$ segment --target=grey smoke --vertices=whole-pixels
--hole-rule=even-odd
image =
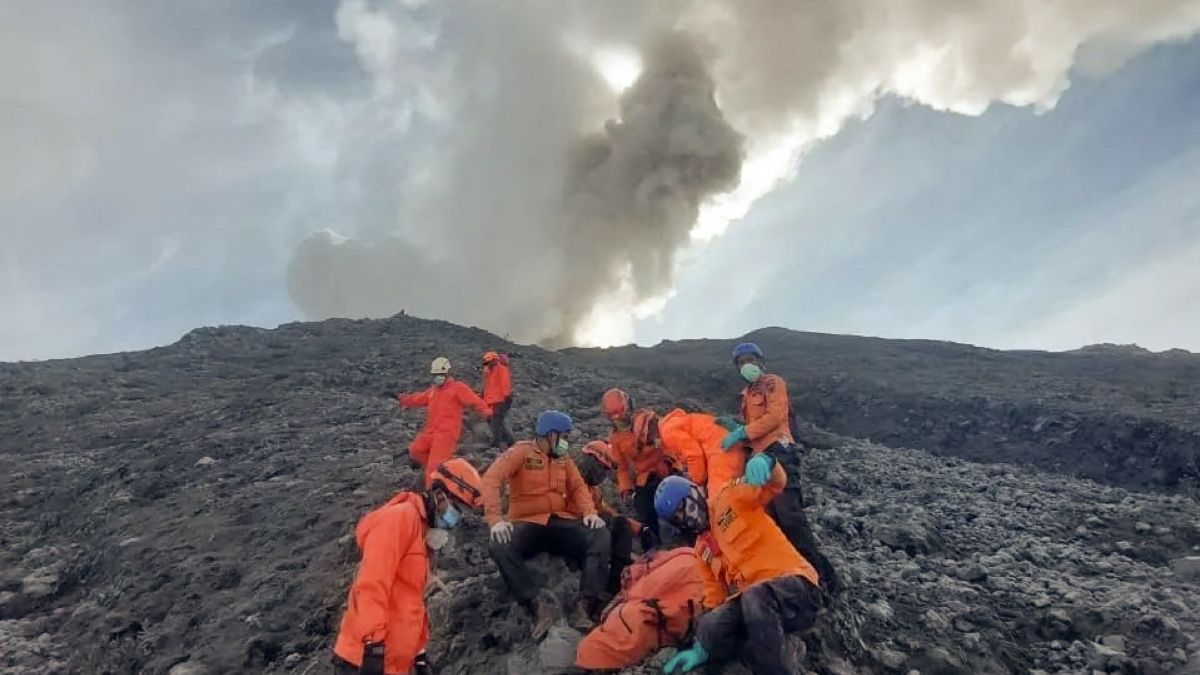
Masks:
[[[295,303],[309,316],[380,316],[404,309],[486,327],[522,340],[559,344],[576,340],[581,324],[599,303],[619,290],[626,306],[670,292],[675,261],[704,202],[731,194],[748,204],[786,178],[786,167],[769,176],[747,173],[748,161],[768,150],[781,150],[794,162],[813,143],[834,133],[851,117],[869,115],[878,97],[891,95],[949,112],[978,115],[995,102],[1042,108],[1054,106],[1079,62],[1094,70],[1114,67],[1148,45],[1190,37],[1200,26],[1200,2],[1179,0],[1139,2],[940,2],[904,0],[887,4],[833,0],[701,0],[686,2],[443,3],[408,12],[356,0],[342,0],[338,24],[384,93],[413,86],[438,134],[403,151],[421,171],[399,180],[386,199],[395,201],[395,223],[366,226],[375,236],[351,241],[318,233],[300,248],[289,269],[289,286]],[[641,46],[644,72],[616,103],[579,47]],[[413,45],[449,54],[429,67],[414,66]],[[364,226],[353,223],[342,234],[362,233]]]

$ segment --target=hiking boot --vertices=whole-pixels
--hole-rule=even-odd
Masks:
[[[595,624],[591,615],[591,610],[594,603],[588,599],[582,598],[577,598],[573,605],[567,621],[569,626],[582,632],[586,632],[594,628]]]
[[[529,606],[534,621],[531,636],[535,642],[540,642],[548,633],[553,624],[560,616],[560,610],[557,601],[544,593],[540,593]]]

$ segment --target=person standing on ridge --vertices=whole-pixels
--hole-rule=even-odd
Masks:
[[[510,370],[507,357],[494,351],[488,351],[483,355],[481,368],[483,375],[483,384],[482,399],[491,409],[490,425],[492,436],[492,446],[504,451],[516,441],[506,423],[506,417],[512,405],[513,394]]]
[[[430,569],[429,549],[435,551],[445,544],[449,530],[457,526],[465,510],[476,511],[482,506],[482,480],[476,469],[463,458],[447,460],[435,470],[429,487],[423,492],[399,492],[385,504],[364,516],[357,524],[355,533],[362,560],[350,589],[347,605],[333,649],[335,675],[382,675],[403,674],[428,675],[433,672],[425,653],[429,630],[424,595]]]
[[[622,499],[633,501],[634,511],[639,521],[652,532],[655,541],[661,541],[659,522],[654,510],[654,493],[659,481],[671,472],[660,445],[657,417],[652,409],[633,410],[631,398],[622,389],[614,388],[604,392],[601,401],[601,411],[612,423],[609,439],[612,454],[617,464],[617,483]]]
[[[568,437],[574,427],[571,418],[562,412],[549,410],[538,415],[535,427],[535,440],[517,442],[491,464],[483,476],[483,498],[486,520],[490,527],[489,551],[508,590],[534,618],[533,640],[542,640],[557,615],[557,600],[540,591],[528,571],[526,560],[542,552],[574,560],[581,570],[580,595],[573,604],[567,623],[584,632],[593,626],[592,615],[600,610],[607,579],[610,555],[610,536],[592,501],[587,486],[569,455]],[[508,485],[508,512],[503,514],[501,490]]]
[[[423,391],[396,395],[397,403],[403,408],[426,408],[426,425],[411,444],[409,450],[411,459],[416,465],[424,467],[426,489],[428,489],[436,468],[453,456],[461,435],[463,408],[469,405],[486,418],[491,416],[491,408],[464,383],[450,377],[451,364],[446,357],[437,357],[431,364],[432,385]]]
[[[711,660],[724,661],[744,652],[755,675],[788,675],[801,672],[785,646],[784,634],[808,630],[815,622],[822,605],[819,574],[805,557],[798,553],[763,508],[783,490],[787,481],[786,472],[768,455],[760,454],[749,460],[756,465],[762,464],[769,477],[762,486],[734,479],[708,500],[697,485],[680,475],[664,478],[655,495],[656,512],[670,523],[697,535],[694,552],[704,588],[702,603],[704,611],[696,623],[695,639],[690,648],[678,651],[664,666],[664,673],[690,672]]]
[[[756,343],[739,343],[732,352],[733,363],[747,384],[741,392],[741,410],[743,425],[725,421],[732,428],[720,444],[724,451],[738,450],[747,446],[752,454],[746,462],[744,480],[751,485],[764,485],[770,476],[763,470],[765,463],[753,461],[755,457],[764,456],[773,464],[776,458],[793,457],[799,450],[791,430],[791,407],[785,380],[778,375],[766,372],[763,352]],[[832,594],[839,593],[840,585],[833,566],[819,550],[804,510],[804,502],[799,473],[784,465],[788,473],[786,489],[766,507],[766,512],[784,532],[792,546],[816,567],[821,576],[823,589]]]

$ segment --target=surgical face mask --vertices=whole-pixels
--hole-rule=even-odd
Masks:
[[[444,384],[448,376],[439,374],[433,376],[433,381],[435,385],[440,386]]]
[[[437,516],[437,523],[440,528],[447,530],[452,529],[458,525],[461,520],[461,513],[453,504],[448,504],[444,510]]]
[[[751,363],[746,363],[740,367],[739,371],[743,379],[750,383],[756,382],[762,376],[762,370],[757,364]]]
[[[561,457],[567,455],[569,448],[569,443],[567,439],[560,437],[552,451],[552,455],[556,457]]]

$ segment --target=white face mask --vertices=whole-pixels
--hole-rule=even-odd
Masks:
[[[447,376],[440,374],[433,376],[433,383],[437,386],[441,386],[446,382]]]
[[[449,540],[450,536],[448,530],[437,528],[432,528],[427,531],[425,539],[426,546],[431,550],[437,551],[443,548]]]

